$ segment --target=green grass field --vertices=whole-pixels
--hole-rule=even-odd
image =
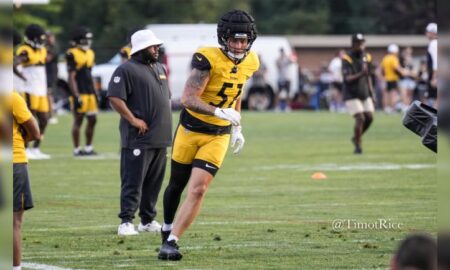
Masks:
[[[437,213],[435,155],[420,144],[420,139],[402,126],[400,115],[377,114],[374,124],[364,140],[364,156],[353,156],[350,140],[353,122],[349,115],[303,112],[286,114],[264,113],[245,113],[243,117],[243,131],[246,138],[246,145],[241,155],[228,154],[222,168],[210,187],[199,217],[179,242],[184,256],[181,262],[160,262],[156,257],[161,237],[156,234],[146,234],[122,239],[117,237],[119,202],[119,147],[118,116],[114,113],[100,114],[95,140],[96,150],[102,154],[99,159],[73,158],[70,135],[71,115],[62,116],[58,125],[49,126],[42,149],[54,157],[49,161],[31,161],[30,166],[35,208],[25,214],[23,230],[24,261],[29,264],[29,269],[39,269],[33,263],[73,269],[342,269],[387,269],[392,252],[404,236],[414,231],[426,231],[435,234]],[[348,220],[363,223],[372,223],[382,218],[401,225],[400,229],[370,229],[346,227],[341,230],[333,230],[332,223],[335,219]],[[311,180],[311,174],[320,170],[329,177],[324,180]],[[162,200],[160,195],[157,220],[162,221]],[[169,175],[165,174],[164,190]],[[174,121],[179,120],[176,112]]]

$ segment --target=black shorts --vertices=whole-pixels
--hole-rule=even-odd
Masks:
[[[387,81],[386,84],[386,88],[388,92],[392,91],[393,90],[398,90],[398,81]]]
[[[339,82],[333,82],[332,84],[335,89],[339,92],[342,92],[343,88],[343,83]]]
[[[28,172],[28,168],[27,163],[14,163],[13,166],[13,192],[14,196],[13,207],[13,212],[17,212],[30,209],[34,207],[33,202],[30,184]]]
[[[286,91],[288,95],[290,91],[290,81],[278,81],[278,93],[281,93],[282,91]]]
[[[429,84],[428,82],[428,87],[426,95],[426,97],[432,99],[436,99],[437,97],[437,87],[433,87],[430,82]]]

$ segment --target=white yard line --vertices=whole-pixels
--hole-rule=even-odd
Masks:
[[[310,165],[304,164],[279,164],[263,166],[257,166],[253,167],[253,170],[262,171],[283,170],[306,171],[349,171],[372,170],[396,170],[409,169],[414,170],[436,168],[436,164],[405,164],[383,163],[371,163],[349,164],[335,164],[331,163],[329,164]]]
[[[40,270],[76,270],[72,268],[63,268],[55,266],[43,264],[33,263],[22,263],[22,267],[25,268]],[[78,270],[80,270],[79,268]]]
[[[69,154],[62,153],[52,154],[52,158],[74,159],[79,160],[88,160],[86,161],[93,160],[119,160],[120,158],[120,154],[116,152],[106,152],[102,153],[97,154],[99,155],[93,156],[86,156],[74,157],[73,155]]]

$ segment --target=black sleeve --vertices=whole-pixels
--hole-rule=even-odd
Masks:
[[[69,52],[67,52],[65,57],[66,59],[67,66],[68,72],[76,71],[76,63],[75,58],[73,54]]]
[[[199,53],[195,53],[193,56],[191,63],[191,68],[194,69],[194,68],[200,70],[204,71],[205,70],[209,70],[211,69],[211,65],[209,61],[203,54]]]
[[[128,79],[126,71],[120,66],[114,71],[114,72],[109,83],[108,88],[107,97],[116,97],[121,98],[121,99],[126,101],[128,97],[131,92],[131,88],[128,83]]]

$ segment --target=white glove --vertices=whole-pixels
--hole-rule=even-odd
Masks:
[[[243,148],[245,141],[244,137],[241,131],[242,129],[240,125],[238,126],[232,126],[231,136],[230,143],[232,148],[234,148],[233,154],[238,154]]]
[[[241,118],[240,113],[235,110],[232,108],[220,109],[222,108],[216,108],[214,114],[217,117],[224,120],[230,121],[233,126],[237,126],[240,124],[240,120]]]

